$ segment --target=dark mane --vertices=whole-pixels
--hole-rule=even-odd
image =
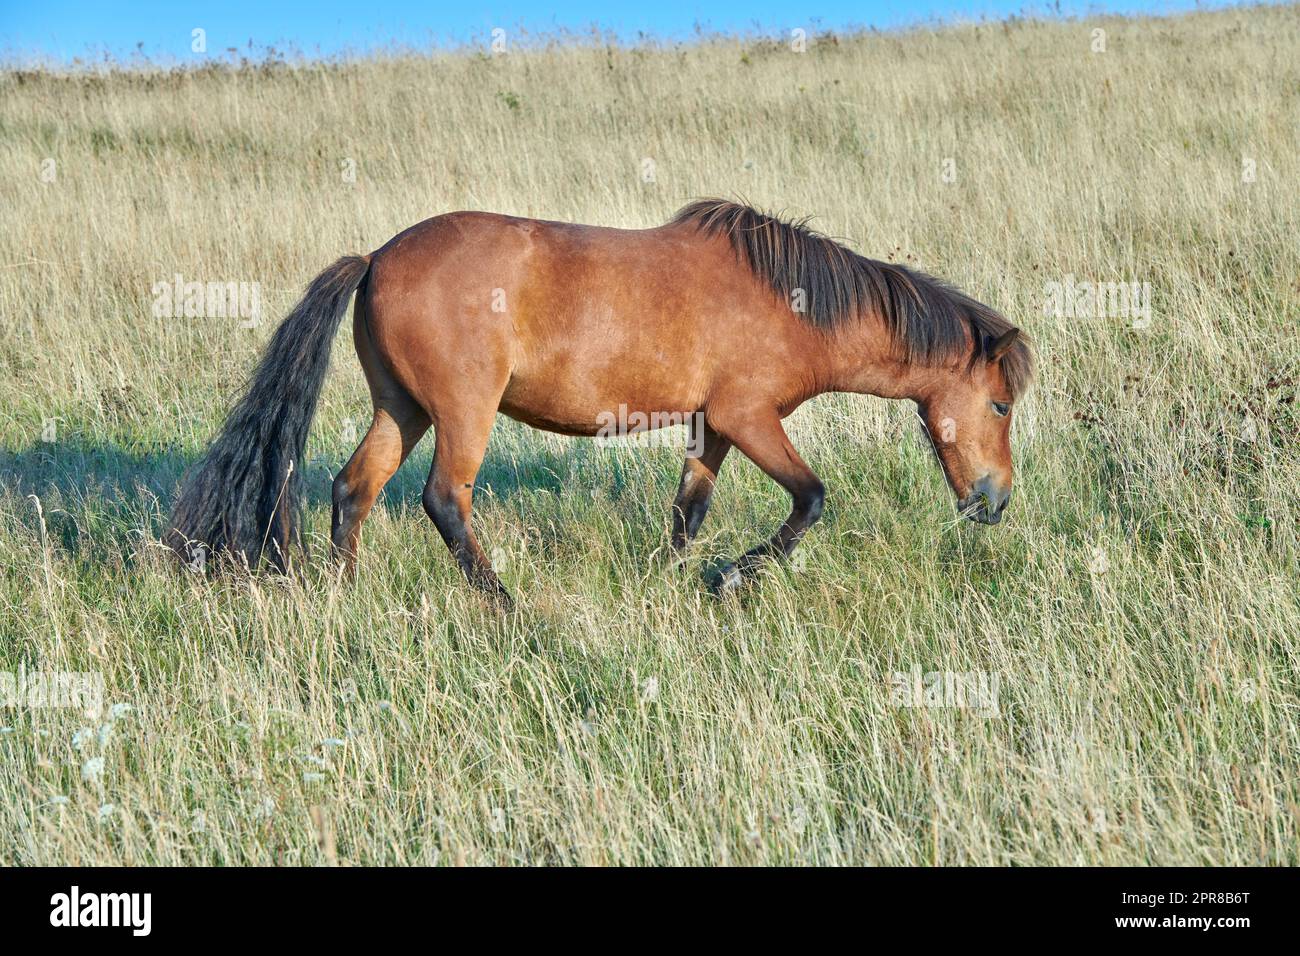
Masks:
[[[909,361],[932,366],[963,358],[976,359],[985,340],[1001,335],[1013,326],[999,312],[928,275],[899,265],[864,258],[809,228],[805,221],[787,222],[742,204],[713,198],[692,202],[677,213],[671,223],[693,223],[710,235],[724,234],[745,263],[787,303],[797,288],[803,290],[806,322],[828,330],[872,310],[884,319],[901,354]],[[1013,396],[1021,395],[1033,377],[1033,358],[1024,333],[1002,358],[1002,371]]]

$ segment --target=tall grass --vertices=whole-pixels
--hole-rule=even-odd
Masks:
[[[0,863],[557,863],[1224,864],[1298,862],[1298,754],[1300,266],[1300,15],[1285,5],[1160,19],[1022,22],[813,40],[802,54],[781,43],[720,39],[664,49],[566,45],[488,56],[466,52],[327,65],[63,75],[8,71],[0,83],[0,672],[88,672],[104,682],[102,709],[0,707]],[[631,227],[659,224],[692,196],[738,194],[766,207],[806,215],[865,254],[921,265],[1008,312],[1038,340],[1040,381],[1016,413],[1017,495],[1002,528],[961,525],[909,407],[868,398],[823,397],[795,413],[790,434],[829,488],[827,513],[792,564],[772,568],[736,602],[708,598],[698,572],[752,544],[785,516],[785,495],[739,456],[728,461],[696,554],[683,570],[667,560],[667,510],[681,462],[672,448],[612,450],[499,422],[476,496],[476,527],[522,607],[503,617],[467,589],[417,501],[430,458],[428,439],[396,477],[365,528],[358,583],[339,582],[323,560],[292,580],[201,579],[164,562],[156,541],[181,472],[199,454],[278,319],[322,266],[428,216],[461,207]],[[348,344],[339,343],[308,453],[309,536],[319,555],[328,530],[328,485],[369,421],[366,387]],[[184,280],[259,283],[263,319],[155,316],[155,285]],[[1049,288],[1073,281],[1149,283],[1151,319],[1045,315]],[[995,708],[903,697],[932,673],[995,688]]]

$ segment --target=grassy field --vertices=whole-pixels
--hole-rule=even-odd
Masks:
[[[790,42],[714,38],[678,48],[611,48],[595,42],[298,67],[270,64],[182,72],[4,73],[0,95],[0,673],[87,673],[103,686],[102,708],[0,706],[0,864],[1243,864],[1299,862],[1300,475],[1300,10],[1292,5],[1158,19],[1003,24]],[[921,265],[1004,310],[1037,339],[1040,380],[1016,414],[1017,498],[1001,528],[961,524],[909,404],[825,396],[795,413],[790,434],[828,486],[827,513],[791,564],[771,569],[736,601],[709,598],[699,572],[749,546],[786,516],[786,496],[740,455],[728,461],[694,558],[679,570],[667,558],[668,508],[681,465],[674,448],[609,448],[499,422],[476,496],[476,527],[521,606],[504,617],[468,590],[419,504],[431,440],[402,468],[366,526],[358,582],[339,583],[324,560],[330,481],[369,422],[369,400],[344,324],[308,453],[310,569],[292,580],[200,579],[166,563],[156,543],[181,474],[212,437],[231,394],[304,284],[340,253],[372,250],[413,221],[461,207],[630,227],[656,225],[691,198],[718,193],[801,215],[866,255]],[[244,283],[260,295],[261,317],[159,314],[156,286],[187,281]],[[1052,309],[1056,288],[1083,283],[1140,283],[1150,310]],[[936,680],[982,690],[977,700],[914,692]]]

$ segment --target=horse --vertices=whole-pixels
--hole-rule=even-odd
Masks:
[[[354,293],[353,342],[373,400],[373,422],[332,485],[331,551],[349,575],[355,575],[360,529],[385,484],[431,427],[436,431],[433,463],[422,497],[424,509],[472,586],[513,604],[471,528],[473,490],[497,413],[566,436],[596,436],[616,409],[652,426],[664,420],[688,423],[688,449],[671,514],[671,548],[682,553],[701,529],[723,461],[734,446],[787,492],[793,508],[777,532],[712,577],[713,591],[733,591],[770,559],[787,557],[822,513],[826,488],[789,440],[781,422],[805,400],[832,391],[914,401],[961,515],[982,524],[999,524],[1012,494],[1010,435],[1013,405],[1033,380],[1033,356],[1027,337],[998,312],[939,280],[903,265],[867,259],[807,226],[731,201],[708,199],[690,203],[664,225],[635,231],[462,210],[437,216],[404,230],[372,254],[344,256],[319,275],[276,331],[213,444],[189,472],[178,494],[164,542],[184,558],[199,546],[245,565],[288,571],[291,550],[301,549],[302,458],[337,328]]]

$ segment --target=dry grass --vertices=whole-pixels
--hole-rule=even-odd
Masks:
[[[1005,25],[814,41],[806,54],[745,40],[659,50],[577,47],[284,69],[0,78],[0,669],[95,672],[118,719],[63,709],[0,708],[0,863],[1297,863],[1297,762],[1299,246],[1300,15],[1284,6],[1151,20]],[[919,262],[1015,316],[1040,342],[1042,374],[1016,421],[1019,488],[1008,525],[992,530],[953,524],[952,501],[905,405],[824,397],[794,416],[794,439],[829,486],[828,512],[796,564],[771,571],[739,602],[713,603],[698,584],[699,564],[743,548],[785,514],[783,495],[743,459],[729,462],[694,565],[674,572],[665,559],[667,508],[680,464],[672,450],[615,451],[499,423],[478,496],[479,536],[502,557],[521,612],[503,619],[468,592],[418,505],[428,441],[400,473],[367,526],[360,583],[340,586],[320,562],[300,581],[202,581],[173,572],[153,544],[181,471],[211,436],[231,391],[306,280],[341,252],[371,250],[407,224],[456,207],[625,226],[653,225],[697,194],[741,194],[764,206],[807,214],[866,254]],[[347,341],[340,341],[314,433],[309,519],[318,551],[328,527],[328,478],[351,451],[348,423],[369,418],[365,387]],[[179,272],[187,279],[259,282],[268,320],[154,317],[152,287]],[[1151,283],[1152,323],[1044,315],[1045,284],[1068,277]],[[891,681],[910,670],[997,675],[999,713],[897,705]],[[1094,26],[1106,29],[1106,52],[1090,51]]]

